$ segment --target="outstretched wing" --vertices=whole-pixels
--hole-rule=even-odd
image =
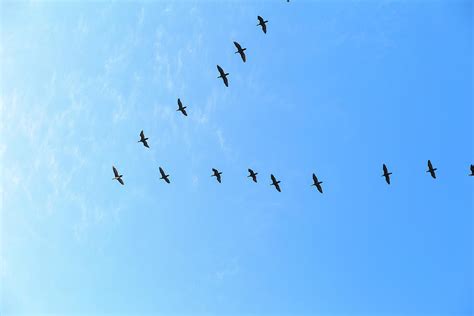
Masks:
[[[246,56],[244,51],[240,51],[240,55],[244,63],[245,61],[246,63]]]
[[[233,41],[235,42],[233,42],[239,52],[242,50],[241,45],[237,42]]]
[[[318,182],[316,186],[318,190],[320,193],[323,193],[322,187]]]
[[[258,20],[259,20],[259,24],[264,24],[264,21],[262,17],[261,16],[257,16]]]
[[[218,172],[216,176],[218,182],[221,183],[221,176]]]
[[[388,170],[385,164],[383,164],[383,169],[384,175],[388,173]]]
[[[275,183],[275,187],[279,193],[280,191],[281,193],[281,190],[279,185],[276,181]]]
[[[273,184],[276,184],[276,179],[274,175],[272,173],[271,175],[271,179]]]
[[[266,34],[267,30],[266,25],[265,23],[262,23],[262,29],[265,34]]]
[[[428,160],[428,166],[429,170],[432,170],[433,169],[432,164],[430,160]]]
[[[118,181],[121,185],[124,185],[124,180],[123,182],[122,178],[119,178],[117,179]]]
[[[165,182],[169,184],[170,182],[170,181],[168,177],[164,177]]]
[[[217,66],[218,71],[222,77],[223,76],[225,75],[225,74],[222,68],[218,65]]]
[[[145,147],[149,148],[149,146],[146,140],[144,139],[143,138],[142,142]]]
[[[159,167],[159,171],[161,175],[161,177],[165,178],[166,176],[166,175],[163,169],[161,168],[163,167]]]
[[[140,137],[142,141],[144,138],[145,138],[143,130],[140,132]]]
[[[313,181],[316,186],[318,181],[318,180],[315,174],[313,172],[312,177]]]
[[[471,164],[470,167],[471,173],[474,174],[474,165]]]
[[[182,103],[180,99],[179,97],[177,101],[179,109],[183,108],[182,107]]]
[[[185,109],[183,108],[179,111],[181,111],[183,115],[187,116],[187,113]]]
[[[112,166],[115,177],[118,177],[119,175],[119,174],[116,168],[113,166],[113,168]]]

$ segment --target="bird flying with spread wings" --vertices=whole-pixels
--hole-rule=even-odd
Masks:
[[[277,180],[273,174],[271,174],[271,178],[272,182],[270,185],[276,186],[275,187],[278,192],[281,192],[280,186],[279,185],[280,181],[277,181]]]
[[[113,177],[112,180],[116,180],[122,185],[124,185],[124,182],[122,178],[124,176],[120,174],[119,173],[114,165],[113,167],[112,165],[114,175],[114,179]]]
[[[164,171],[160,165],[159,170],[161,176],[160,179],[162,179],[167,183],[169,184],[170,183],[169,176],[170,175],[167,175]]]
[[[248,177],[251,177],[254,182],[256,183],[257,181],[257,177],[255,177],[259,174],[253,171],[253,170],[249,168],[248,170],[249,174]]]
[[[230,73],[225,73],[225,71],[218,65],[217,64],[217,68],[220,75],[219,74],[218,78],[222,78],[223,81],[226,87],[228,87],[228,81],[227,77],[229,74]]]
[[[382,177],[385,177],[385,179],[388,185],[389,183],[390,185],[390,175],[393,173],[389,172],[388,173],[388,169],[386,165],[384,163],[383,166],[383,173]]]
[[[187,106],[183,106],[182,102],[181,101],[179,97],[177,101],[178,103],[178,109],[175,111],[179,111],[185,116],[187,116],[187,113],[185,109],[187,108]]]
[[[216,177],[217,180],[220,184],[221,182],[221,176],[222,172],[219,172],[217,169],[213,168],[212,167],[213,175],[210,176],[212,177]]]
[[[313,172],[312,176],[313,182],[312,186],[315,186],[320,193],[323,193],[322,186],[320,185],[324,182],[320,182],[315,174]]]
[[[235,41],[233,42],[236,48],[237,48],[237,52],[235,52],[235,54],[239,53],[243,62],[245,63],[246,61],[246,56],[244,50],[245,52],[246,48],[242,48],[240,44],[237,42]]]
[[[428,160],[428,170],[425,172],[429,172],[432,177],[432,178],[436,179],[436,175],[435,170],[436,172],[437,168],[434,168],[430,160]]]
[[[262,30],[265,34],[267,33],[267,29],[266,24],[268,21],[263,19],[261,16],[258,16],[257,18],[259,22],[257,25],[257,26],[261,26]]]
[[[143,130],[140,133],[140,140],[137,142],[142,142],[145,147],[149,148],[149,146],[147,142],[148,138],[145,137]]]

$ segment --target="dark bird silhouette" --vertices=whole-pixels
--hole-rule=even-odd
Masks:
[[[187,113],[185,109],[187,108],[187,106],[183,106],[181,101],[179,97],[177,101],[178,103],[178,109],[175,111],[180,111],[183,115],[187,116]]]
[[[425,172],[429,172],[432,177],[432,178],[436,179],[436,175],[435,172],[437,169],[438,168],[433,168],[432,164],[430,160],[428,160],[428,170]]]
[[[471,175],[470,173],[469,176],[474,176],[474,166],[472,163],[470,166]]]
[[[317,190],[321,193],[323,193],[322,187],[321,185],[323,182],[318,181],[318,178],[317,177],[313,172],[312,176],[313,182],[312,186],[316,186]]]
[[[228,87],[228,81],[227,77],[229,74],[230,73],[225,73],[223,69],[218,65],[217,64],[217,68],[219,72],[220,76],[217,78],[222,78],[223,81],[226,87]]]
[[[263,32],[266,34],[267,31],[266,24],[268,21],[263,19],[261,16],[256,17],[258,18],[259,24],[258,22],[257,26],[261,26]]]
[[[271,177],[272,183],[270,185],[276,186],[275,187],[278,192],[281,192],[280,186],[279,185],[280,181],[277,181],[274,175],[272,174],[271,173]]]
[[[259,174],[255,172],[251,169],[248,169],[249,174],[248,177],[251,177],[254,182],[257,182],[257,177],[255,177]]]
[[[244,63],[246,62],[246,56],[244,52],[246,49],[247,48],[242,48],[240,44],[239,43],[234,41],[235,42],[233,42],[236,48],[237,48],[237,52],[235,52],[235,54],[239,53]]]
[[[170,175],[167,175],[164,171],[160,165],[159,170],[159,171],[161,175],[160,179],[162,179],[169,184],[170,183],[169,176]]]
[[[388,169],[386,165],[384,163],[383,166],[383,173],[382,177],[385,177],[385,181],[388,183],[386,184],[390,184],[390,175],[393,173],[389,172],[388,173]]]
[[[124,175],[120,175],[117,170],[114,166],[112,166],[114,175],[114,178],[111,180],[117,180],[120,184],[124,185],[124,181],[122,180],[122,176]]]
[[[149,148],[149,146],[147,142],[148,138],[145,137],[143,130],[140,133],[140,140],[137,142],[142,142],[145,147]]]
[[[216,177],[217,180],[220,184],[221,182],[221,176],[222,172],[219,172],[217,169],[213,168],[212,167],[213,175],[210,176],[212,177]]]

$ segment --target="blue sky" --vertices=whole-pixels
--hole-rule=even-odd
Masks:
[[[1,2],[0,7],[1,124],[0,129],[0,314],[101,315],[105,314],[204,315],[473,315],[473,179],[467,176],[473,157],[473,7],[471,1],[276,1],[74,2]],[[234,39],[248,49],[245,65],[234,52]],[[228,89],[217,77],[216,63],[230,73]],[[324,183],[322,196],[309,184],[314,171]],[[432,180],[425,171],[428,158],[438,169],[438,179]],[[256,27],[258,14],[269,20],[266,36]],[[125,187],[112,180],[112,164],[124,175]],[[178,96],[188,107],[188,118],[175,112]],[[381,178],[383,162],[393,173],[390,187]],[[281,181],[281,194],[270,187],[270,172]],[[137,143],[142,128],[149,138],[150,150]],[[169,185],[158,179],[158,165],[171,175]],[[223,172],[222,185],[210,177],[213,166]],[[257,185],[247,178],[247,167],[260,173]]]

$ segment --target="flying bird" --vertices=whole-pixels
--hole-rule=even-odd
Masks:
[[[257,26],[261,26],[263,32],[266,34],[267,31],[266,24],[268,21],[263,19],[261,16],[256,17],[258,18],[259,24],[258,22]]]
[[[145,137],[143,130],[140,133],[140,140],[137,142],[142,142],[145,147],[149,148],[149,146],[147,142],[148,138]]]
[[[221,176],[222,172],[219,172],[217,169],[213,168],[212,167],[213,175],[210,176],[213,177],[213,176],[216,177],[217,180],[220,184],[221,182]]]
[[[185,109],[187,108],[187,106],[183,106],[181,101],[179,97],[177,101],[178,103],[178,109],[175,111],[179,111],[185,116],[187,116],[187,113]]]
[[[229,74],[230,73],[225,73],[223,69],[218,65],[217,64],[217,68],[219,72],[220,76],[217,78],[222,78],[223,81],[226,87],[228,87],[228,81],[227,77]]]
[[[390,184],[390,175],[393,173],[389,172],[388,173],[388,169],[386,165],[384,163],[383,166],[383,173],[382,177],[385,177],[385,181],[388,183],[386,184]]]
[[[280,186],[279,185],[280,181],[277,181],[274,175],[272,174],[271,173],[271,177],[272,183],[270,185],[276,186],[275,187],[278,192],[281,192]]]
[[[124,181],[122,180],[122,176],[124,175],[119,175],[119,174],[116,168],[114,167],[116,166],[112,166],[114,175],[114,178],[111,180],[117,180],[120,184],[124,185]]]
[[[246,49],[247,48],[242,48],[240,44],[239,43],[234,41],[235,42],[233,42],[236,48],[237,48],[237,52],[235,52],[235,54],[239,53],[244,63],[246,62],[246,56],[244,52]]]
[[[321,185],[323,182],[318,181],[318,178],[317,177],[313,172],[312,176],[313,182],[312,186],[316,186],[317,190],[321,193],[323,193],[322,187]]]
[[[249,168],[248,170],[249,174],[248,177],[251,177],[254,182],[257,182],[257,177],[255,177],[259,174],[253,171],[253,170]]]
[[[437,169],[438,168],[433,168],[433,166],[430,160],[428,160],[428,170],[425,172],[429,172],[432,177],[432,178],[436,179],[436,175],[435,172]]]
[[[474,176],[474,166],[472,163],[470,166],[471,175],[470,173],[469,176]]]
[[[161,175],[160,179],[162,179],[167,183],[169,184],[170,183],[169,176],[170,175],[167,175],[164,171],[160,165],[159,170],[159,171]]]

